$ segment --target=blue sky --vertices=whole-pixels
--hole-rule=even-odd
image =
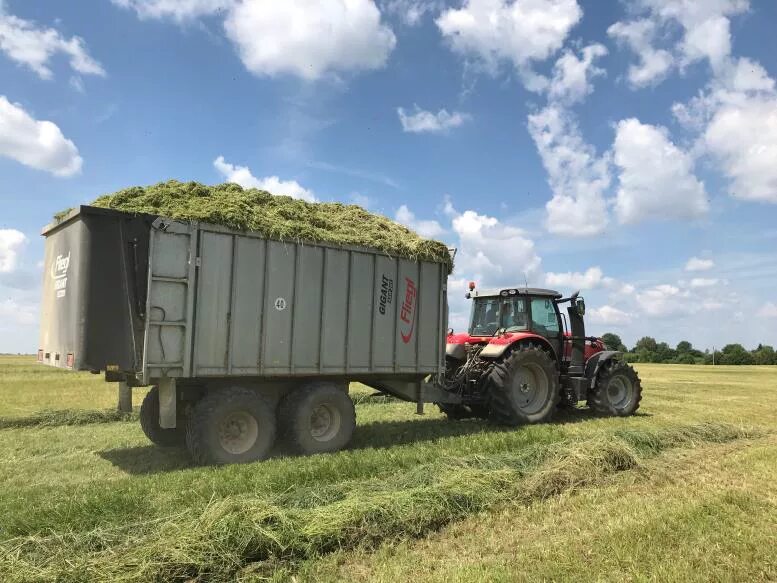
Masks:
[[[229,180],[307,199],[357,202],[458,247],[457,268],[451,279],[452,324],[459,329],[467,318],[464,284],[472,278],[483,286],[524,282],[568,291],[584,288],[592,333],[617,332],[630,344],[644,334],[674,343],[686,338],[702,348],[733,342],[777,344],[777,36],[777,4],[766,0],[637,0],[632,2],[567,0],[329,0],[276,2],[271,0],[100,0],[75,2],[0,0],[0,351],[35,351],[42,252],[40,229],[56,211],[120,188],[173,178],[214,183]]]

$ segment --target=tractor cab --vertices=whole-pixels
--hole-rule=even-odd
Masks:
[[[585,328],[583,318],[585,311],[585,300],[576,293],[565,299],[558,291],[539,288],[511,288],[476,291],[472,282],[466,298],[473,299],[469,327],[466,335],[457,335],[458,341],[492,344],[502,346],[533,337],[540,337],[557,357],[563,368],[570,363],[575,343],[582,349],[582,361],[587,360],[597,352],[604,350],[604,346],[599,339],[585,336]],[[570,304],[565,315],[559,307],[566,303]],[[499,349],[492,348],[486,351],[486,356]],[[577,362],[578,367],[583,362]]]

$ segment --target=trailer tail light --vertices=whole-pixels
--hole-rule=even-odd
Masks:
[[[37,361],[39,362],[43,362],[44,360],[44,351],[41,349],[40,348],[37,352]]]
[[[73,368],[74,364],[74,354],[72,353],[68,353],[66,357],[66,368],[71,369]]]

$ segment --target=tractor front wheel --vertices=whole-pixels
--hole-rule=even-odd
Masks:
[[[490,417],[497,423],[514,426],[523,423],[537,423],[549,419],[554,412],[561,395],[559,386],[558,373],[553,359],[542,349],[532,346],[523,346],[515,350],[505,358],[494,364],[488,382]]]
[[[640,380],[635,370],[627,363],[617,360],[612,360],[605,364],[598,374],[594,388],[590,390],[587,401],[590,408],[599,413],[617,416],[630,416],[639,408],[642,392]]]

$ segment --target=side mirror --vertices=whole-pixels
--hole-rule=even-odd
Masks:
[[[577,312],[581,317],[585,315],[585,303],[583,298],[578,298],[576,304]]]

